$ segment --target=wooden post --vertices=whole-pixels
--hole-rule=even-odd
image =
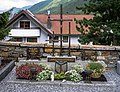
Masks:
[[[50,21],[59,21],[60,23],[60,56],[62,56],[62,41],[63,43],[62,36],[63,38],[62,32],[63,28],[62,30],[63,26],[63,22],[66,21],[72,21],[72,19],[63,19],[63,16],[62,11],[63,13],[62,8],[62,3],[60,6],[60,19],[54,19]]]
[[[61,33],[60,38],[60,56],[62,56],[62,31],[63,23],[62,10],[62,3],[60,6],[60,35]]]
[[[70,53],[70,49],[71,45],[70,47],[71,41],[70,42],[71,38],[70,40],[71,33],[70,30],[71,32],[71,23],[69,21],[69,56],[71,56]]]
[[[52,41],[53,45],[53,57],[54,55],[55,50],[54,45],[54,31],[53,34],[52,38],[53,42]]]

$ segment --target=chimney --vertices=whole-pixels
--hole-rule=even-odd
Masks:
[[[48,10],[48,14],[47,25],[48,28],[51,29],[51,25],[50,16],[50,10]]]

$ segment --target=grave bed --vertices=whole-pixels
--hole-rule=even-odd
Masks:
[[[103,76],[105,75],[102,75],[102,76],[99,81],[99,79],[92,79],[91,83],[85,83],[85,81],[84,80],[77,83],[69,81],[61,82],[63,81],[57,80],[56,80],[52,82],[50,80],[44,81],[27,80],[21,79],[16,79],[16,77],[13,79],[8,81],[7,83],[10,84],[10,87],[15,89],[10,89],[9,87],[7,88],[13,91],[15,90],[15,92],[17,92],[22,89],[22,91],[19,92],[21,92],[28,92],[26,91],[31,92],[115,92],[116,88],[116,83],[115,85],[114,81],[110,80],[106,80],[108,79]],[[20,64],[23,63],[22,61]],[[102,79],[104,80],[101,80]]]
[[[8,83],[10,87],[8,87],[8,91],[9,90],[16,92],[115,92],[116,88],[116,84],[113,82],[115,81],[107,80],[104,75],[103,75],[100,77],[105,79],[103,81],[99,80],[92,79],[91,83],[86,83],[84,80],[76,83],[71,81],[68,81],[62,82],[62,80],[57,80],[53,81],[49,80],[43,81],[30,80],[22,79],[16,79],[16,78],[15,74],[13,78],[15,79],[9,80],[7,81],[7,85]],[[22,91],[19,91],[20,90]]]

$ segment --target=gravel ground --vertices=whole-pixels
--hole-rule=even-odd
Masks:
[[[116,84],[116,92],[120,92],[120,75],[117,74],[115,69],[114,69],[107,71],[105,74],[105,75],[108,79],[109,80],[113,80]]]
[[[46,90],[51,90],[51,88],[50,87],[46,87],[46,88],[42,86],[36,85],[35,86],[31,85],[27,84],[29,85],[21,84],[8,83],[9,79],[11,81],[15,79],[15,67],[8,75],[7,77],[0,82],[0,92],[49,92],[47,91]],[[108,80],[112,80],[116,83],[117,89],[116,87],[116,92],[120,92],[120,77],[113,68],[112,70],[107,70],[109,71],[105,72],[105,76],[106,76]],[[86,89],[84,90],[87,90],[83,92],[92,92],[94,91],[89,91]],[[75,87],[77,91],[73,91],[76,92],[79,92],[78,88],[76,87]],[[61,92],[61,91],[55,90],[57,91],[53,91],[56,92]],[[68,91],[66,92],[73,92],[71,91],[69,91],[69,89],[67,89]],[[13,90],[17,88],[18,88],[17,90]],[[65,89],[61,89],[63,90]],[[52,91],[48,91],[50,92]],[[109,90],[108,92],[110,92]],[[63,92],[65,91],[62,91]]]

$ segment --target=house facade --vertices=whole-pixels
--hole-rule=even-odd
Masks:
[[[30,42],[47,43],[51,43],[51,41],[47,41],[52,39],[53,33],[54,31],[54,39],[56,44],[58,44],[60,43],[59,39],[60,41],[60,22],[58,21],[52,21],[50,20],[56,19],[60,19],[60,15],[53,15],[39,14],[35,14],[33,15],[30,11],[26,10],[27,11],[23,10],[20,12],[11,19],[8,24],[7,27],[11,28],[10,34],[9,37],[13,38],[14,41],[25,42]],[[70,29],[71,29],[70,33],[70,37],[69,34],[69,23],[68,21],[64,21],[63,23],[62,30],[62,36],[63,44],[68,44],[69,42],[69,36],[70,38],[71,44],[79,44],[78,39],[80,35],[80,31],[79,33],[76,29],[76,24],[74,20],[74,18],[78,19],[79,20],[83,19],[85,16],[88,19],[90,19],[94,16],[90,15],[63,15],[63,19],[72,19]]]

